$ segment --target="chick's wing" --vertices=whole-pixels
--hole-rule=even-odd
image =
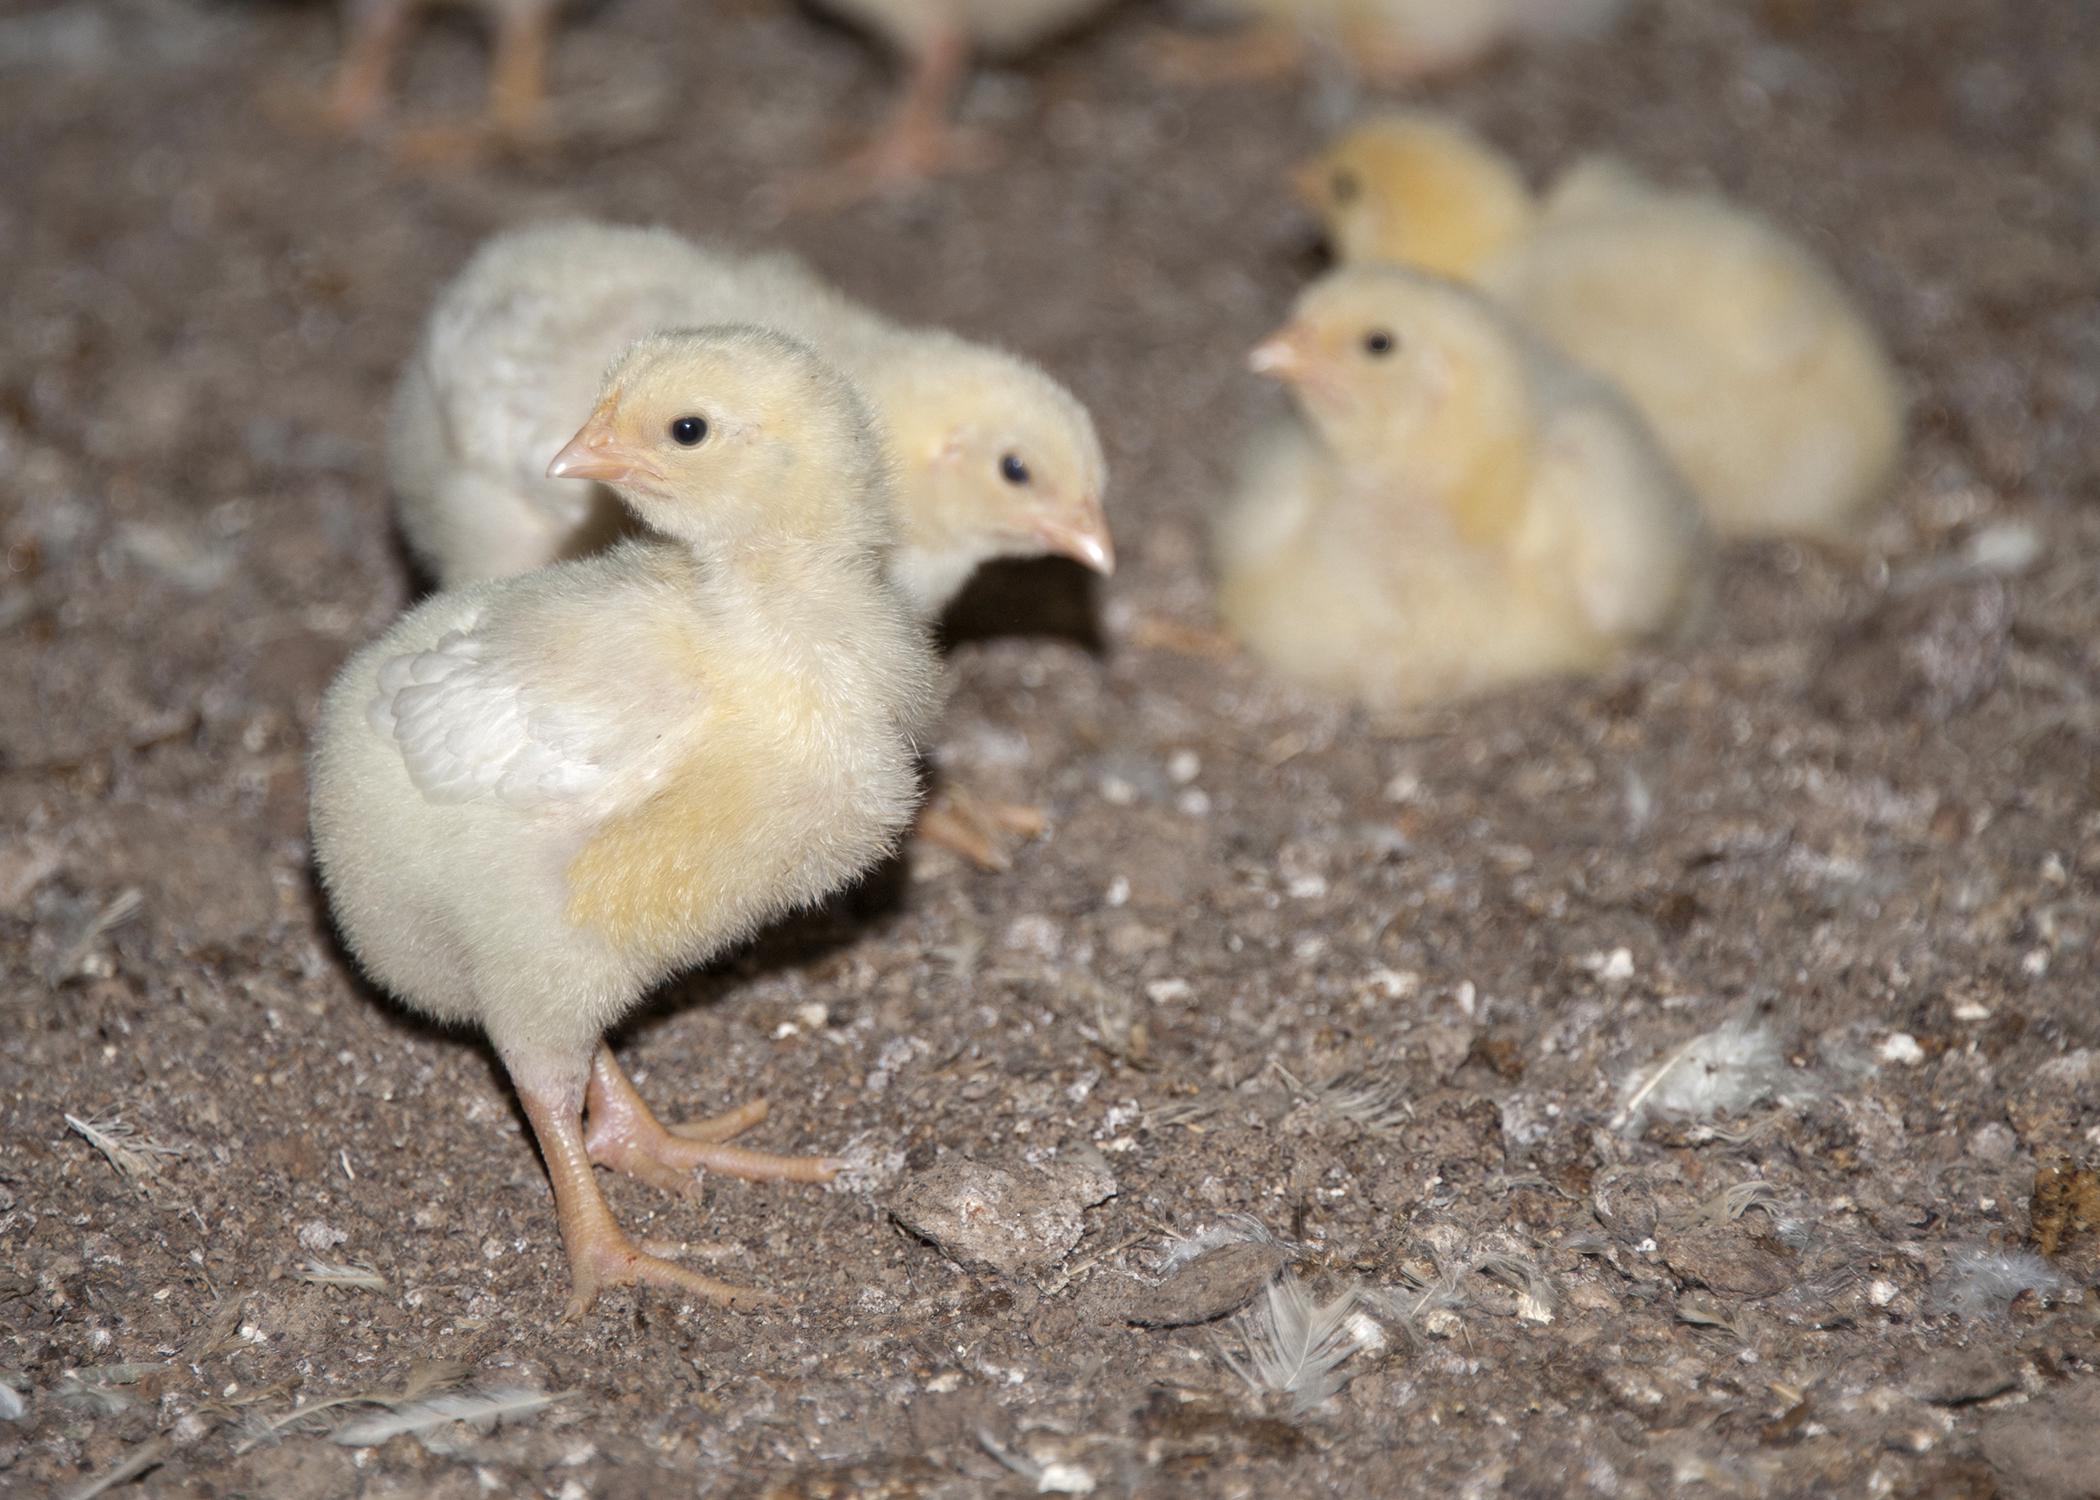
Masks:
[[[488,638],[470,628],[446,632],[431,649],[396,656],[382,664],[366,717],[375,731],[394,740],[413,785],[432,803],[461,803],[489,797],[523,807],[582,798],[603,785],[608,774],[606,735],[593,733],[591,717],[573,705],[535,701],[527,680],[507,663]]]

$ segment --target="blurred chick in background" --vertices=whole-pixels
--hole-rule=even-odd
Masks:
[[[881,440],[851,384],[802,344],[755,328],[726,328],[645,338],[614,365],[587,423],[553,458],[550,475],[613,485],[657,535],[597,557],[433,595],[348,663],[326,695],[312,766],[312,830],[318,869],[345,939],[366,972],[418,1011],[485,1030],[513,1081],[546,1161],[571,1270],[570,1319],[583,1315],[602,1287],[643,1282],[736,1305],[759,1298],[641,1251],[614,1222],[593,1176],[593,1163],[686,1191],[696,1167],[757,1180],[826,1181],[839,1162],[762,1155],[722,1143],[764,1114],[757,1104],[681,1132],[666,1129],[640,1101],[601,1034],[666,975],[703,962],[771,918],[842,887],[893,848],[919,797],[915,743],[937,704],[937,662],[922,627],[881,566],[892,532]]]
[[[1330,51],[1359,76],[1386,83],[1399,83],[1462,70],[1509,42],[1597,36],[1618,18],[1628,0],[1217,0],[1200,8],[1237,24],[1226,36],[1174,36],[1159,57],[1165,74],[1182,81],[1205,82],[1261,77],[1303,69],[1317,49]]]
[[[887,126],[867,147],[831,171],[818,174],[808,185],[814,197],[843,197],[945,171],[981,165],[991,158],[987,145],[953,125],[952,116],[972,61],[981,57],[1003,60],[1018,57],[1108,6],[1112,0],[812,0],[818,6],[874,34],[903,58],[907,72],[902,94]]]
[[[413,551],[442,586],[514,574],[599,548],[625,524],[610,490],[547,478],[543,465],[591,397],[606,361],[629,341],[655,329],[735,320],[760,323],[809,341],[845,370],[872,402],[896,478],[900,539],[891,565],[895,579],[923,620],[934,621],[983,561],[1061,555],[1107,574],[1115,558],[1103,506],[1106,466],[1090,415],[1064,387],[1025,359],[939,331],[900,327],[844,297],[788,255],[738,256],[702,247],[668,231],[571,220],[495,236],[440,295],[396,392],[389,429],[389,468],[402,529]],[[1039,832],[1043,815],[1032,809],[996,806],[951,789],[929,812],[925,832],[985,867],[1004,868],[1001,835]]]
[[[1535,676],[1600,668],[1631,643],[1695,624],[1706,598],[1710,544],[1696,507],[1640,422],[1607,387],[1567,365],[1472,289],[1407,269],[1375,267],[1339,269],[1306,289],[1286,326],[1252,353],[1250,367],[1288,384],[1304,421],[1287,421],[1259,439],[1216,532],[1223,615],[1272,664],[1318,686],[1389,709],[1467,695]]]
[[[1597,159],[1578,164],[1537,200],[1510,159],[1453,121],[1402,113],[1371,121],[1339,139],[1298,173],[1298,190],[1321,217],[1341,261],[1413,264],[1476,282],[1574,360],[1617,385],[1638,408],[1723,535],[1841,534],[1891,486],[1904,448],[1905,402],[1897,374],[1870,324],[1827,268],[1774,224],[1714,197],[1656,189],[1616,163]]]
[[[552,28],[561,0],[461,0],[486,18],[494,32],[494,51],[486,106],[481,118],[463,127],[418,131],[406,140],[410,152],[429,156],[462,155],[490,145],[530,143],[541,129]],[[326,122],[345,133],[361,133],[375,126],[385,112],[389,81],[410,29],[427,0],[342,0],[344,50],[322,108]]]

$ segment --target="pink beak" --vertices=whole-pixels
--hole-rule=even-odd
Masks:
[[[1255,373],[1286,382],[1301,382],[1311,371],[1314,360],[1303,334],[1293,326],[1286,325],[1254,348],[1247,357],[1247,367]]]
[[[615,436],[607,413],[599,410],[552,459],[546,471],[548,477],[578,479],[617,485],[641,478],[661,479],[661,475],[654,467]]]

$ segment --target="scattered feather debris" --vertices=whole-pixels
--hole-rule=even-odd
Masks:
[[[548,1393],[527,1388],[502,1387],[449,1393],[394,1405],[388,1411],[348,1422],[330,1434],[331,1441],[346,1446],[376,1446],[402,1434],[422,1434],[455,1422],[478,1426],[492,1426],[532,1414],[575,1392]]]
[[[1338,1120],[1354,1124],[1373,1135],[1390,1135],[1413,1118],[1413,1111],[1398,1081],[1375,1071],[1347,1071],[1315,1085],[1304,1084],[1279,1064],[1271,1065],[1293,1094]]]
[[[1473,1262],[1473,1270],[1509,1285],[1516,1295],[1516,1316],[1525,1321],[1544,1324],[1553,1322],[1555,1297],[1552,1285],[1543,1270],[1531,1261],[1509,1254],[1489,1252],[1479,1255]]]
[[[96,946],[104,936],[137,917],[143,911],[144,899],[138,888],[126,888],[91,916],[71,940],[62,946],[45,971],[47,987],[56,990],[81,973]]]
[[[2052,1297],[2066,1289],[2066,1282],[2043,1258],[2030,1252],[1974,1248],[1954,1252],[1949,1261],[1937,1298],[1943,1306],[1974,1322],[2003,1317],[2020,1296],[2030,1294],[2040,1298]]]
[[[1633,1076],[1622,1091],[1620,1107],[1610,1123],[1616,1131],[1632,1134],[1653,1114],[1706,1122],[1722,1115],[1739,1116],[1756,1103],[1772,1095],[1785,1075],[1786,1062],[1777,1038],[1768,1027],[1736,1019],[1691,1039],[1650,1069]]]
[[[1066,1461],[1039,1462],[1002,1444],[986,1429],[980,1428],[976,1435],[980,1446],[997,1462],[1033,1485],[1037,1494],[1087,1495],[1093,1492],[1097,1483],[1091,1472],[1082,1466]]]
[[[21,1392],[17,1391],[14,1386],[4,1381],[0,1381],[0,1421],[18,1421],[26,1414],[26,1403]]]
[[[1220,1339],[1217,1348],[1225,1363],[1257,1394],[1287,1396],[1292,1413],[1302,1415],[1318,1407],[1346,1385],[1350,1376],[1341,1368],[1365,1346],[1354,1319],[1363,1299],[1354,1287],[1325,1303],[1316,1303],[1296,1275],[1286,1270],[1267,1285],[1265,1295],[1227,1324],[1242,1348],[1237,1355]]]
[[[299,1279],[311,1283],[382,1292],[387,1286],[386,1279],[372,1268],[355,1264],[337,1264],[314,1260],[301,1267],[296,1273]]]
[[[1470,1268],[1466,1260],[1438,1258],[1433,1263],[1434,1270],[1426,1276],[1403,1267],[1401,1271],[1402,1286],[1365,1293],[1365,1301],[1394,1321],[1415,1347],[1425,1347],[1430,1337],[1443,1337],[1458,1328],[1457,1310],[1467,1302],[1462,1280]]]
[[[372,1405],[394,1408],[417,1402],[458,1385],[467,1375],[471,1367],[464,1362],[449,1360],[421,1361],[411,1369],[398,1392],[356,1392],[301,1404],[290,1411],[267,1418],[251,1418],[247,1436],[233,1446],[237,1456],[275,1438],[284,1431],[305,1424],[320,1413],[354,1405]]]
[[[1293,1244],[1276,1235],[1254,1215],[1232,1214],[1224,1217],[1211,1227],[1189,1236],[1170,1240],[1160,1266],[1161,1273],[1170,1272],[1213,1250],[1235,1243],[1250,1243],[1273,1247],[1288,1252],[1296,1249]]]
[[[164,1181],[159,1165],[160,1160],[182,1156],[182,1150],[138,1135],[133,1127],[113,1115],[84,1120],[69,1113],[63,1116],[68,1127],[101,1153],[119,1175],[143,1196],[150,1196],[152,1188]]]

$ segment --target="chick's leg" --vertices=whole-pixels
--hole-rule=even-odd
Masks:
[[[764,1117],[767,1108],[760,1100],[674,1133],[657,1120],[606,1046],[601,1045],[593,1062],[586,1101],[589,1121],[586,1148],[590,1160],[673,1193],[689,1193],[694,1187],[693,1170],[700,1168],[752,1181],[828,1182],[845,1164],[835,1158],[775,1155],[725,1144],[726,1140]]]
[[[745,1308],[777,1301],[770,1294],[724,1283],[641,1251],[616,1223],[597,1185],[582,1130],[581,1113],[586,1086],[584,1072],[511,1066],[512,1076],[546,1164],[555,1197],[558,1218],[571,1271],[572,1292],[563,1321],[580,1320],[605,1287],[644,1284],[690,1294],[727,1306]]]
[[[402,45],[419,0],[348,0],[344,7],[345,42],[343,55],[319,109],[323,119],[329,126],[347,133],[364,129],[379,116],[393,65]]]
[[[940,789],[920,812],[915,829],[918,837],[961,856],[987,872],[1002,873],[1011,867],[1010,841],[1040,838],[1048,826],[1048,817],[1040,807],[987,801],[956,784]]]
[[[530,146],[544,138],[545,77],[556,11],[550,0],[515,1],[500,8],[487,100],[482,115],[463,125],[436,126],[405,133],[395,145],[396,154],[410,165],[435,168],[472,163],[501,148]]]
[[[971,44],[965,32],[950,28],[936,33],[912,53],[906,84],[890,119],[874,139],[842,161],[803,177],[789,195],[795,206],[818,208],[836,206],[946,171],[971,170],[988,164],[994,153],[975,133],[954,125],[951,117],[971,60]]]

